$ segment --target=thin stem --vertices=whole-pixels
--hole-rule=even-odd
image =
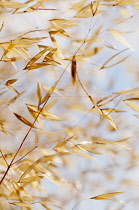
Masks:
[[[33,149],[26,153],[26,154],[16,161],[11,164],[13,165],[21,160],[34,150],[39,147],[37,146],[36,145]]]
[[[1,150],[0,151],[0,152],[4,160],[8,167],[8,163],[5,158]]]
[[[39,116],[43,110],[46,105],[47,101],[49,100],[50,96],[49,96],[47,100],[46,100],[44,104],[38,113],[33,123],[32,124],[32,125],[29,129],[22,141],[17,150],[15,154],[7,168],[7,169],[2,178],[0,181],[0,185],[1,185],[7,174],[9,170],[13,164],[13,163],[15,159],[22,147],[27,138],[31,131],[34,126],[34,125],[36,122]],[[55,85],[56,88],[56,86],[59,82],[65,72],[68,67],[70,63],[70,61],[60,76]]]
[[[98,36],[104,32],[110,29],[115,26],[124,22],[131,18],[133,18],[135,15],[135,13],[139,12],[137,11],[133,13],[134,14],[129,17],[119,22],[114,25],[111,26],[106,29],[105,29],[98,34],[97,36]]]
[[[72,209],[73,210],[79,205],[79,203],[83,202],[82,201],[90,199],[91,198],[85,198],[87,199],[83,199],[78,202]]]

